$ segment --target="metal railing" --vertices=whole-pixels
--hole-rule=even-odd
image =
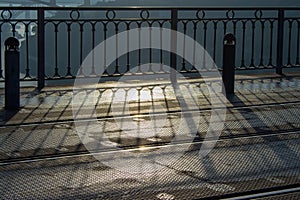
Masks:
[[[282,74],[282,68],[300,66],[300,8],[155,8],[151,7],[135,8],[128,7],[116,8],[70,8],[52,7],[42,8],[22,7],[18,8],[2,7],[0,11],[0,38],[2,48],[5,39],[12,35],[21,41],[20,53],[21,73],[21,80],[38,80],[39,89],[43,87],[45,80],[74,78],[86,55],[100,43],[115,34],[135,28],[148,27],[171,28],[186,34],[201,44],[211,56],[220,70],[222,69],[223,37],[228,31],[236,36],[236,55],[235,66],[236,70],[249,69],[263,69],[276,68],[277,73]],[[109,66],[105,66],[104,76],[122,76],[133,67],[152,62],[163,64],[158,73],[169,72],[162,66],[165,64],[170,65],[170,53],[162,50],[146,49],[132,52],[118,58]],[[177,57],[175,63],[177,71],[191,73],[196,72],[193,63],[188,63],[183,58]],[[148,69],[139,68],[132,74],[146,74],[157,73],[149,65]],[[3,49],[0,49],[0,78],[4,80],[3,65]],[[81,74],[85,76],[96,76],[95,69],[89,74]],[[193,55],[195,60],[198,55]]]

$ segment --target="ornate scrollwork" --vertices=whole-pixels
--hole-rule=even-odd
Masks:
[[[229,19],[233,19],[235,16],[235,11],[233,10],[228,10],[226,13],[226,17]]]
[[[204,19],[205,15],[206,15],[205,11],[201,10],[198,10],[196,13],[197,20],[198,19]]]
[[[109,20],[111,20],[115,19],[116,15],[116,12],[113,10],[107,10],[106,14],[106,18]]]
[[[254,14],[256,19],[261,19],[263,15],[262,11],[260,10],[256,10]]]
[[[12,16],[12,12],[9,10],[3,10],[1,13],[1,18],[5,21],[6,21],[10,20]]]
[[[72,10],[70,13],[70,18],[74,21],[78,20],[80,17],[80,12],[77,10]]]
[[[150,15],[148,10],[142,10],[140,13],[140,17],[144,20],[150,19],[149,18]]]

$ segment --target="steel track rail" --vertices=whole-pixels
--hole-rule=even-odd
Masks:
[[[122,152],[130,152],[139,151],[139,148],[133,148],[131,149],[124,149],[116,150],[106,149],[100,152],[96,152],[80,151],[64,153],[43,155],[28,157],[18,158],[6,159],[0,160],[0,167],[3,166],[14,164],[21,164],[37,162],[50,161],[71,158],[78,158],[86,156],[91,156],[99,154],[108,154]],[[158,146],[158,145],[146,147],[143,147],[143,150],[150,150],[160,148],[169,148],[173,146],[186,145],[199,145],[203,144],[217,141],[218,142],[224,142],[232,140],[251,139],[271,137],[277,136],[281,135],[298,134],[300,133],[300,129],[296,131],[292,131],[276,133],[255,134],[250,136],[245,134],[241,135],[221,137],[217,140],[211,139],[212,140],[209,139],[205,141],[189,142],[183,142],[175,144],[169,145],[162,145]]]
[[[262,199],[267,197],[271,197],[275,198],[275,197],[280,195],[289,194],[293,193],[300,192],[300,186],[299,182],[294,184],[287,185],[281,186],[268,188],[255,190],[248,191],[237,193],[226,194],[221,196],[210,197],[206,198],[200,198],[203,199],[214,199],[231,200],[258,199]]]

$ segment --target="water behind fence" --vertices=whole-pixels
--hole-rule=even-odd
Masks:
[[[300,9],[295,8],[188,8],[81,8],[24,8],[0,8],[1,15],[0,20],[0,37],[1,43],[0,78],[4,79],[4,40],[13,35],[21,41],[20,51],[22,80],[62,79],[74,78],[81,64],[87,55],[99,44],[111,36],[130,29],[145,27],[171,28],[175,23],[177,31],[184,33],[200,43],[208,52],[214,60],[219,69],[222,69],[223,39],[225,33],[230,32],[236,36],[236,56],[235,65],[236,69],[254,69],[277,68],[277,72],[281,73],[281,67],[295,67],[300,65]],[[162,65],[170,65],[170,52],[154,49],[141,49],[116,58],[105,70],[104,75],[109,76],[123,75],[130,70],[134,74],[169,73]],[[177,56],[176,69],[181,72],[197,72],[193,64]],[[160,63],[162,68],[153,70],[151,66],[142,68],[130,69],[148,63]],[[95,70],[88,74],[81,74],[85,76],[96,76]],[[104,60],[106,55],[102,55]],[[196,59],[197,55],[192,55]]]

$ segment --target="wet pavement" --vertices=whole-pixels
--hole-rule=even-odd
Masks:
[[[191,199],[218,196],[252,190],[298,184],[300,179],[300,139],[299,135],[300,125],[300,78],[293,76],[267,78],[253,77],[244,77],[236,81],[236,95],[223,102],[219,101],[212,106],[218,111],[225,107],[226,117],[223,126],[215,127],[221,133],[217,138],[209,134],[209,122],[216,126],[218,119],[212,120],[212,110],[211,100],[205,84],[193,78],[187,83],[182,82],[181,86],[185,99],[192,102],[185,112],[193,116],[188,120],[197,118],[194,135],[190,134],[189,123],[181,125],[180,121],[184,114],[169,82],[145,82],[135,83],[131,86],[118,87],[112,82],[88,88],[85,100],[87,107],[95,102],[90,100],[91,95],[98,101],[94,107],[95,113],[83,112],[83,115],[73,114],[72,107],[73,87],[46,87],[40,94],[33,88],[22,88],[21,108],[16,114],[1,110],[0,141],[0,194],[5,199]],[[130,91],[135,91],[135,96],[128,100],[127,111],[125,105],[117,104],[115,111],[112,107],[114,97],[120,95],[129,96]],[[89,126],[85,131],[94,139],[87,146],[78,132]],[[214,146],[206,156],[200,156],[201,150],[208,148]],[[3,106],[3,90],[0,97]],[[178,136],[174,141],[174,135]]]

